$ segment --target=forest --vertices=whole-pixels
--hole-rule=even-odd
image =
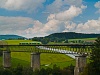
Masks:
[[[32,40],[37,41],[39,41],[43,43],[44,44],[48,44],[49,42],[62,43],[63,42],[64,43],[68,43],[68,39],[77,39],[90,38],[96,38],[100,36],[100,34],[88,34],[82,33],[68,32],[63,32],[61,33],[57,33],[51,34],[47,36],[43,37],[36,37],[32,38]],[[79,41],[80,41],[80,40],[79,39]]]

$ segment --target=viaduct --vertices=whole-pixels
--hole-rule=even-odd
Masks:
[[[40,54],[43,53],[53,53],[60,54],[58,53],[63,54],[71,54],[75,55],[76,63],[74,71],[74,75],[79,75],[79,73],[81,73],[86,65],[86,58],[91,52],[91,47],[94,45],[77,45],[79,44],[70,45],[72,44],[68,45],[14,45],[0,44],[0,50],[3,50],[3,66],[4,68],[8,68],[11,67],[11,52],[31,52],[31,68],[32,66],[34,72],[35,69],[40,69]]]

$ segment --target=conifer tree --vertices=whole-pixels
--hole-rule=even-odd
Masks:
[[[99,37],[94,44],[94,48],[93,46],[91,55],[90,59],[89,70],[89,75],[100,75],[100,37]]]
[[[88,64],[87,65],[84,70],[80,75],[100,75],[100,37],[99,37],[94,44],[94,47],[92,47],[92,50],[90,58],[90,63]]]

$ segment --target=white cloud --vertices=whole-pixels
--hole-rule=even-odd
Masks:
[[[30,11],[34,11],[39,8],[41,8],[43,4],[42,3],[46,1],[44,0],[0,0],[0,8],[4,8],[8,10],[19,10]]]
[[[66,30],[65,28],[64,33],[65,31],[70,32],[71,31],[75,32],[88,33],[100,33],[100,18],[96,20],[89,20],[85,23],[84,24],[82,23],[78,24],[71,22],[66,23]]]
[[[62,32],[70,32],[74,31],[77,25],[76,23],[71,22],[67,21],[66,23],[65,21],[65,30]]]
[[[64,0],[63,2],[66,6],[66,4],[70,5],[74,5],[78,7],[80,7],[82,4],[82,0]]]
[[[76,29],[77,33],[78,32],[91,33],[100,33],[100,19],[96,20],[88,20],[86,23],[82,24],[83,23],[79,24],[78,25]]]
[[[95,3],[95,7],[98,8],[100,8],[100,1],[99,1]]]
[[[55,14],[50,14],[47,19],[47,21],[54,19],[55,19]]]
[[[53,3],[47,6],[47,10],[45,11],[48,11],[52,13],[58,13],[58,12],[67,10],[69,7],[70,6],[81,7],[82,5],[82,0],[55,0]]]
[[[55,15],[55,18],[58,20],[67,21],[72,19],[82,13],[82,9],[78,7],[73,6],[72,5],[69,9],[63,12],[61,12]]]
[[[100,10],[99,8],[98,11],[95,12],[100,14]]]
[[[55,20],[51,20],[44,24],[41,22],[37,20],[33,20],[32,18],[24,17],[9,17],[5,16],[7,17],[3,16],[0,16],[0,34],[16,34],[21,35],[27,37],[43,36],[44,36],[50,33],[56,32],[60,30],[59,27],[60,27],[59,24],[60,24],[59,21]]]
[[[48,20],[55,19],[61,21],[67,21],[72,20],[72,19],[80,14],[82,14],[82,10],[86,8],[86,7],[82,5],[79,9],[79,7],[71,6],[70,6],[68,10],[62,11],[58,13],[52,14],[49,15],[47,19]]]
[[[40,36],[44,36],[52,33],[59,32],[71,32],[69,31],[78,32],[91,33],[95,32],[96,33],[100,33],[100,19],[94,20],[88,20],[86,23],[82,24],[84,23],[77,24],[73,22],[72,23],[72,19],[73,19],[83,13],[81,12],[86,8],[88,7],[83,5],[82,4],[82,0],[59,0],[55,0],[53,3],[48,6],[47,5],[47,9],[54,10],[51,12],[54,12],[47,17],[47,22],[45,23],[40,22],[39,20],[35,20],[31,18],[25,17],[8,17],[0,16],[0,34],[4,33],[7,34],[17,34],[22,35],[28,37]],[[11,10],[26,10],[33,11],[40,7],[45,0],[35,0],[37,1],[29,0],[0,0],[1,1],[0,6],[0,7]],[[63,11],[62,8],[64,5],[68,5],[70,6],[65,7]],[[75,2],[77,1],[77,3]]]
[[[97,12],[96,10],[96,13],[100,13],[100,1],[96,2],[94,6],[99,9],[98,10]]]
[[[31,27],[29,26],[34,24],[34,20],[30,18],[26,17],[8,17],[0,16],[0,34],[21,34],[25,29]]]
[[[61,21],[53,19],[48,20],[48,22],[44,24],[41,22],[37,20],[34,20],[30,18],[24,17],[6,17],[0,16],[0,34],[16,34],[21,35],[27,37],[43,36],[45,36],[52,33],[59,32],[71,32],[69,31],[73,32],[71,31],[76,32],[91,33],[100,33],[100,18],[96,20],[88,20],[86,23],[82,24],[84,23],[77,24],[70,21]],[[31,27],[29,26],[32,25]]]
[[[44,26],[42,31],[47,33],[51,33],[59,31],[59,27],[61,26],[59,26],[61,22],[57,20],[53,19],[54,20],[49,20]]]
[[[48,22],[44,24],[38,21],[35,21],[34,26],[31,28],[26,29],[25,31],[28,36],[33,36],[31,35],[36,36],[45,36],[54,32],[58,32],[60,29],[59,30],[60,25],[60,22],[56,20],[52,20],[48,21]]]
[[[62,12],[57,13],[53,14],[50,14],[47,19],[47,23],[44,24],[38,21],[36,21],[36,22],[32,28],[29,28],[25,30],[26,33],[31,34],[38,36],[43,35],[41,36],[45,35],[57,32],[61,32],[67,30],[65,29],[69,30],[73,30],[75,27],[75,26],[77,24],[73,23],[72,22],[72,25],[68,24],[70,25],[67,25],[69,21],[70,21],[75,17],[81,14],[82,13],[82,9],[84,8],[74,7],[76,6],[71,6],[69,9]],[[75,24],[75,25],[73,25],[74,24]]]
[[[0,8],[3,8],[9,10],[18,10],[16,11],[22,10],[30,12],[31,11],[35,11],[40,10],[38,9],[43,7],[43,3],[47,0],[0,0]],[[82,0],[55,0],[54,2],[48,5],[47,6],[47,11],[55,13],[56,12],[60,12],[58,11],[69,9],[67,8],[71,5],[77,6],[75,7],[80,7],[82,4]]]
[[[63,5],[63,1],[61,0],[55,0],[53,3],[47,6],[47,11],[52,12],[50,13],[55,13],[60,11],[60,10]]]
[[[40,21],[36,20],[35,22],[34,20],[34,23],[33,27],[25,29],[23,33],[24,34],[29,37],[41,36],[45,36],[46,34],[47,33],[43,33],[42,28],[43,30],[44,24],[43,25]]]

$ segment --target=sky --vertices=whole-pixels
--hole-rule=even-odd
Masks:
[[[53,33],[65,32],[69,32],[86,33],[99,33],[100,35],[100,0],[0,0],[0,35],[11,34],[13,34],[23,36],[28,38],[37,37],[41,37],[49,35]]]

